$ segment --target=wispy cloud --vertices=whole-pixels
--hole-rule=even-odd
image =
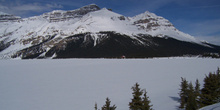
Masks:
[[[214,20],[207,20],[202,22],[196,23],[191,23],[190,26],[195,35],[199,36],[204,35],[211,35],[215,33],[220,33],[220,19],[216,19]]]
[[[220,5],[204,5],[202,6],[196,6],[191,8],[211,8],[220,7]]]
[[[175,21],[175,24],[179,24],[179,26],[176,28],[180,27],[181,32],[182,31],[189,34],[194,36],[201,40],[205,40],[211,43],[217,44],[220,45],[220,19],[209,20],[197,21],[192,21],[181,19],[183,20],[179,20]]]
[[[128,16],[132,16],[142,13],[146,11],[154,12],[164,6],[170,3],[173,3],[180,0],[137,0],[139,1],[135,0],[121,0],[117,2],[117,5],[116,3],[114,4],[118,6],[119,7],[123,7],[118,11],[125,10],[123,11],[122,11],[124,15]]]
[[[220,46],[220,35],[218,36],[199,36],[198,38],[201,40],[208,41],[210,43]]]
[[[154,11],[161,8],[162,7],[168,4],[178,1],[179,0],[145,0],[146,2],[146,7],[147,7],[149,11]]]
[[[24,3],[20,3],[16,2],[18,3],[7,3],[6,5],[6,3],[2,5],[1,3],[0,6],[0,11],[7,13],[12,14],[19,16],[25,17],[29,14],[32,13],[36,13],[48,11],[55,9],[59,9],[64,7],[63,6],[55,3],[48,4],[32,3],[28,3],[22,4]]]
[[[38,12],[48,10],[55,8],[62,8],[62,6],[61,5],[53,4],[46,4],[44,5],[36,3],[31,3],[33,4],[25,4],[17,6],[11,7],[10,7],[13,11],[17,10],[15,11],[34,11]]]
[[[214,44],[219,45],[220,45],[220,19],[216,19],[218,20],[212,20],[206,21],[202,23],[197,23],[193,26],[193,24],[191,27],[194,27],[194,35],[199,38],[207,41]]]

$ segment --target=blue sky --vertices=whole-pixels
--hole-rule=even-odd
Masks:
[[[92,3],[97,4],[100,8],[104,8],[104,7],[113,9],[114,12],[127,16],[131,17],[144,12],[148,11],[152,12],[169,20],[179,30],[194,36],[200,39],[203,39],[212,43],[220,45],[220,0],[0,0],[0,11],[12,14],[23,17],[27,17],[37,15],[54,10],[73,10]]]

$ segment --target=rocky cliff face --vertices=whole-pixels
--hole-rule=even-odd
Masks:
[[[145,13],[138,15],[134,17],[133,16],[133,21],[135,25],[136,25],[140,28],[147,30],[145,31],[158,30],[160,28],[169,28],[175,30],[175,28],[172,23],[171,23],[166,19],[165,19],[162,17],[156,15],[147,11]]]
[[[85,15],[90,12],[100,10],[100,9],[97,5],[93,4],[91,5],[85,6],[76,10],[67,11],[57,10],[47,13],[43,14],[43,18],[47,19],[48,20],[50,21],[48,22],[54,22],[67,21],[71,19],[79,18]]]
[[[9,20],[9,15],[2,17],[4,22],[0,22],[0,59],[15,58],[20,58],[24,59],[29,58],[83,58],[98,58],[102,57],[107,58],[114,58],[123,55],[132,58],[137,58],[171,56],[196,55],[207,53],[218,53],[220,47],[201,42],[195,38],[178,30],[166,19],[149,12],[146,12],[133,17],[127,17],[111,11],[105,8],[101,9],[96,5],[92,4],[75,10],[65,11],[58,10],[43,14],[43,15],[22,19],[17,18],[13,20]],[[10,15],[12,19],[14,17]]]
[[[1,12],[0,13],[0,22],[11,22],[9,21],[15,22],[21,20],[21,17],[16,16],[8,14]]]

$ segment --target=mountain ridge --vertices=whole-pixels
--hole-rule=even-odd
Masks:
[[[124,51],[125,55],[132,57],[153,57],[174,56],[190,54],[197,55],[207,53],[219,53],[219,47],[202,42],[195,38],[176,29],[170,21],[164,18],[156,15],[147,11],[146,12],[133,17],[127,17],[105,8],[99,8],[96,4],[91,4],[75,10],[66,11],[58,10],[42,14],[42,15],[17,20],[17,21],[0,22],[0,59],[9,58],[48,58],[46,57],[54,58],[58,57],[61,58],[66,55],[61,55],[61,51],[67,54],[74,53],[68,58],[87,57],[112,57],[110,58],[118,57],[124,53],[122,52],[116,52],[117,50],[112,49],[108,52],[102,47],[110,48],[107,43],[104,45],[107,41],[111,42],[121,48],[120,51]],[[157,38],[166,42],[171,39],[176,39],[170,43],[183,42],[188,46],[188,43],[192,43],[201,47],[200,52],[192,52],[197,50],[188,48],[191,52],[178,52],[178,47],[175,51],[180,54],[175,54],[175,52],[168,52],[172,54],[159,53],[164,51],[161,44],[158,43]],[[68,51],[76,51],[74,52],[66,52],[65,49],[71,44],[79,49]],[[88,55],[81,50],[87,51],[89,46],[89,53],[99,53],[101,54]],[[126,44],[129,47],[126,42],[130,42],[131,47],[134,51],[122,45]],[[101,50],[97,49],[97,48],[101,42],[102,44]],[[102,52],[106,52],[111,54],[102,56]],[[147,53],[155,53],[151,55],[147,55]],[[185,46],[183,51],[188,50]],[[139,47],[140,51],[135,50]],[[164,47],[171,44],[165,44]],[[165,49],[167,52],[170,49]],[[132,54],[135,52],[139,54]],[[72,44],[74,42],[77,44]],[[84,36],[77,36],[82,35]],[[125,40],[118,40],[123,39]],[[80,55],[73,55],[78,54]]]

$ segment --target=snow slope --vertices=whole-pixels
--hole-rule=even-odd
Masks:
[[[214,104],[209,106],[204,107],[198,110],[220,110],[220,103],[216,103],[218,104]]]
[[[188,34],[182,32],[175,28],[173,24],[168,20],[160,16],[155,15],[155,14],[148,11],[147,11],[143,13],[142,13],[131,18],[132,21],[138,26],[143,28],[144,26],[144,30],[149,34],[155,36],[161,37],[165,36],[165,35],[179,40],[191,42],[197,42],[197,43],[201,42],[194,37]]]
[[[146,88],[148,97],[149,96],[155,110],[177,110],[177,106],[179,106],[178,99],[179,86],[181,81],[181,77],[185,77],[189,81],[193,82],[198,78],[202,86],[205,75],[216,70],[220,65],[220,59],[183,58],[161,58],[159,59],[79,59],[57,60],[43,59],[45,60],[2,60],[0,63],[0,109],[5,110],[93,110],[96,101],[100,109],[104,104],[106,96],[110,98],[112,104],[116,104],[118,110],[128,110],[128,104],[131,100],[132,96],[132,92],[131,88],[137,81],[142,89]]]

